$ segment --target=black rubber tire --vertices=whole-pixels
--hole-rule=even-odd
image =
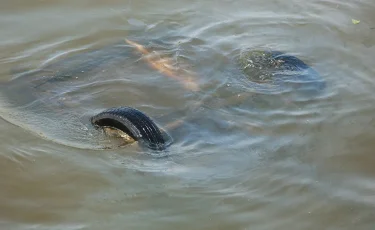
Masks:
[[[272,94],[279,94],[284,92],[293,91],[301,93],[313,93],[312,96],[319,93],[326,88],[326,82],[317,71],[298,58],[296,57],[280,51],[258,50],[249,50],[243,53],[248,53],[257,52],[266,54],[266,56],[270,55],[275,61],[282,61],[282,64],[277,68],[273,69],[269,69],[271,75],[272,73],[272,84],[264,83],[260,83],[253,81],[249,81],[246,77],[244,83],[249,87],[259,93]],[[237,54],[236,61],[243,73],[247,76],[253,77],[254,73],[248,73],[244,70],[243,63],[239,62],[241,56]]]
[[[128,107],[117,107],[108,109],[96,115],[91,118],[91,123],[96,127],[113,127],[118,129],[126,133],[134,139],[149,148],[155,150],[164,150],[167,146],[165,138],[162,133],[162,132],[157,126],[152,119],[140,111],[134,108]]]

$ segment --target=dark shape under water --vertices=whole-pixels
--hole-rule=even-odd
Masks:
[[[243,52],[239,55],[238,62],[241,68],[248,78],[250,86],[249,87],[260,93],[267,93],[276,94],[284,92],[290,92],[317,93],[324,89],[326,85],[319,73],[299,59],[291,55],[278,51],[251,50]]]
[[[168,145],[162,132],[157,126],[152,119],[140,111],[136,109],[129,107],[117,107],[108,109],[92,117],[91,120],[92,124],[97,127],[111,127],[116,128],[127,134],[135,140],[139,142],[149,148],[155,150],[164,150]]]

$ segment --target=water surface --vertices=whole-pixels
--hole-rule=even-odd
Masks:
[[[174,229],[331,229],[373,229],[375,225],[374,179],[373,152],[375,133],[373,116],[375,92],[373,61],[375,57],[375,4],[371,1],[220,1],[115,1],[19,1],[0,2],[0,46],[1,114],[0,188],[0,226],[4,229]],[[241,52],[248,48],[280,50],[296,56],[318,71],[326,84],[324,90],[315,95],[302,95],[291,91],[278,94],[255,93],[232,60]],[[180,127],[169,131],[175,142],[162,157],[155,156],[135,144],[124,148],[101,150],[111,142],[90,125],[87,118],[106,108],[125,105],[138,108],[153,118],[162,128],[173,122],[185,120]],[[172,60],[175,67],[193,74],[201,90],[191,91],[147,65],[141,55],[125,42],[125,38],[138,42]],[[359,24],[353,25],[351,18],[361,20]],[[89,54],[98,51],[100,59]],[[83,66],[89,59],[93,65]],[[77,59],[65,59],[80,54]],[[41,68],[45,72],[31,73]]]

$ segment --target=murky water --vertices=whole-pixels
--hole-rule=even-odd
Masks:
[[[369,0],[363,1],[211,1],[17,1],[0,2],[0,55],[1,105],[0,198],[0,229],[177,229],[325,229],[375,229],[375,172],[374,167],[375,129],[374,112],[375,86],[373,61],[375,57],[375,3]],[[288,91],[275,94],[257,92],[233,62],[243,50],[260,48],[287,52],[300,58],[320,74],[325,83],[324,89],[313,95]],[[103,110],[114,106],[131,106],[141,110],[151,117],[162,127],[181,122],[180,126],[168,131],[174,141],[162,158],[155,156],[135,144],[124,148],[102,149],[111,141],[92,127],[87,118]],[[136,50],[125,42],[125,38],[137,42],[171,60],[174,67],[194,77],[200,90],[190,90],[179,82],[150,67]],[[353,24],[352,19],[360,20],[360,24]]]

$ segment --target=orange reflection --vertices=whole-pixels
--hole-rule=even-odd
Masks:
[[[136,50],[143,54],[148,64],[153,68],[157,70],[163,74],[167,76],[175,79],[181,82],[184,86],[186,88],[190,90],[195,91],[199,90],[199,86],[198,85],[194,80],[195,76],[189,75],[173,68],[173,64],[171,63],[170,59],[160,57],[156,52],[151,53],[143,46],[135,42],[125,39],[126,42],[136,48]]]

